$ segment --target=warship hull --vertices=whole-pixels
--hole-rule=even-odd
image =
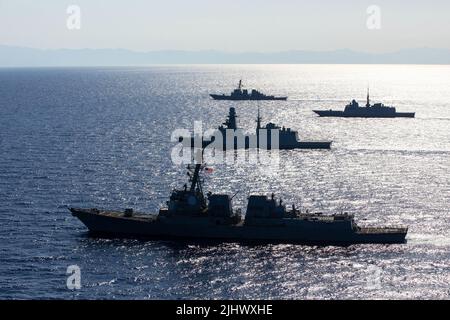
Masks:
[[[321,117],[336,117],[359,118],[413,118],[415,117],[415,113],[402,113],[398,112],[390,114],[386,114],[364,113],[350,113],[342,111],[324,110],[325,111],[317,110],[312,110]]]
[[[240,101],[286,101],[288,97],[274,97],[270,96],[262,97],[240,96],[239,97],[223,95],[214,94],[210,94],[211,97],[215,100],[219,100]]]
[[[331,149],[332,142],[330,141],[302,141],[304,142],[299,142],[292,144],[280,144],[279,148],[277,148],[281,150],[302,149]]]
[[[99,211],[95,209],[79,209],[71,208],[71,212],[76,217],[88,228],[91,234],[117,238],[137,238],[181,240],[185,239],[207,241],[263,243],[290,243],[312,245],[336,245],[369,244],[395,244],[406,243],[407,228],[350,228],[344,223],[333,223],[306,221],[299,222],[288,218],[280,219],[274,224],[267,225],[261,224],[248,225],[242,222],[237,224],[226,224],[222,225],[212,217],[204,217],[181,219],[159,218],[155,215],[135,215],[131,217],[126,217],[120,212]]]
[[[280,141],[277,149],[280,150],[308,149],[313,150],[327,150],[331,149],[332,141],[299,141],[291,143],[284,143]],[[211,145],[213,141],[206,140],[202,140],[201,143],[195,140],[191,136],[191,139],[182,139],[183,147],[194,148],[197,146],[200,147],[205,148]],[[244,149],[250,149],[254,148],[249,144],[248,140],[241,146],[237,142],[230,146],[232,150]],[[225,142],[221,147],[222,147],[221,151],[228,150],[230,149]],[[272,149],[272,146],[270,145],[262,147],[257,146],[258,149]],[[187,144],[183,142],[187,140]]]

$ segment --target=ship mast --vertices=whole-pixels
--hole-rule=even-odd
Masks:
[[[242,80],[239,80],[238,89],[241,90],[242,88]]]
[[[202,188],[202,183],[200,177],[200,172],[203,166],[203,153],[204,149],[202,149],[201,154],[201,161],[195,165],[195,167],[193,171],[193,173],[191,168],[188,164],[189,175],[191,184],[190,189],[191,192],[195,192],[197,190],[201,193],[203,193]]]
[[[369,88],[368,86],[367,93],[367,100],[366,107],[370,107],[370,99]]]
[[[196,164],[195,167],[192,179],[191,180],[191,184],[190,191],[193,192],[197,189],[196,188],[202,193],[202,189],[201,182],[199,178],[199,174],[201,169],[202,164]]]
[[[262,119],[260,115],[260,109],[258,105],[258,111],[257,118],[256,123],[257,121],[257,129],[258,131],[261,127],[261,121]]]

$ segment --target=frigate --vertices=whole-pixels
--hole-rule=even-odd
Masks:
[[[298,132],[290,128],[281,127],[272,122],[266,124],[262,124],[259,107],[256,122],[256,128],[255,133],[246,134],[237,124],[237,117],[235,108],[231,106],[226,120],[208,137],[197,135],[185,137],[179,137],[179,141],[186,147],[200,147],[204,148],[208,146],[224,151],[224,150],[249,149],[255,148],[262,149],[277,149],[281,150],[300,149],[330,149],[333,141],[314,141],[300,140]]]
[[[370,98],[368,90],[367,97],[367,101],[365,106],[360,106],[356,100],[352,100],[345,108],[343,111],[337,110],[312,110],[321,117],[340,117],[363,118],[399,118],[397,117],[405,118],[415,118],[415,112],[397,112],[395,107],[386,106],[381,103],[370,104]]]

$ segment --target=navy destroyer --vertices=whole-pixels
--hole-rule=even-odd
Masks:
[[[179,141],[186,147],[194,147],[196,146],[204,148],[214,143],[214,147],[220,150],[239,149],[249,149],[253,148],[266,149],[278,149],[282,150],[297,149],[330,149],[333,141],[302,141],[299,139],[298,132],[292,129],[278,126],[274,123],[270,122],[262,126],[262,120],[259,109],[256,121],[256,132],[253,134],[244,134],[243,130],[237,127],[237,117],[235,108],[231,106],[229,113],[225,122],[212,134],[210,138],[200,136],[190,137],[180,137]],[[217,140],[218,136],[223,142]],[[273,141],[274,138],[278,141]]]
[[[209,94],[215,100],[235,100],[233,101],[242,100],[283,100],[281,101],[287,100],[287,97],[278,97],[271,95],[266,95],[262,93],[257,90],[253,89],[249,92],[248,90],[243,88],[242,80],[240,80],[238,86],[230,95],[220,94]]]
[[[166,207],[160,209],[158,214],[148,214],[136,213],[131,209],[127,209],[123,212],[94,209],[86,209],[70,208],[72,215],[78,218],[95,235],[114,237],[149,238],[156,239],[185,239],[264,243],[293,243],[319,245],[346,245],[366,243],[389,244],[404,243],[408,229],[401,227],[360,227],[355,223],[353,215],[346,213],[327,215],[320,213],[311,213],[299,209],[294,205],[288,210],[281,199],[276,199],[273,194],[269,197],[262,195],[249,195],[245,218],[239,209],[234,210],[232,204],[232,197],[226,194],[204,194],[202,183],[201,174],[205,169],[204,164],[197,164],[193,167],[188,165],[188,171],[190,186],[185,184],[183,188],[173,190]]]
[[[372,105],[370,103],[369,90],[367,94],[367,99],[366,106],[361,107],[356,100],[352,100],[350,104],[345,107],[344,111],[330,110],[312,110],[321,117],[348,117],[371,118],[395,118],[399,117],[406,118],[415,118],[415,112],[397,112],[395,107],[390,107],[385,105],[381,103],[377,103]]]

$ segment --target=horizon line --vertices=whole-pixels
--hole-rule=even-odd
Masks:
[[[23,45],[0,44],[0,47],[4,47],[20,49],[27,49],[45,51],[71,50],[75,51],[84,50],[121,50],[136,53],[168,52],[177,52],[184,53],[182,52],[197,53],[206,52],[215,53],[238,54],[245,54],[250,53],[255,54],[273,54],[293,52],[331,53],[332,52],[347,51],[364,54],[373,55],[377,55],[397,53],[406,50],[427,50],[425,49],[433,50],[450,51],[450,48],[437,47],[423,46],[399,48],[399,49],[381,52],[377,52],[367,51],[349,48],[321,49],[288,49],[273,51],[252,50],[234,51],[223,49],[169,49],[171,48],[163,49],[153,49],[143,50],[120,47],[102,47],[98,48],[90,47],[70,48],[70,47],[47,48],[42,48]]]
[[[417,48],[405,48],[394,52],[376,53],[361,52],[350,49],[341,49],[325,51],[295,50],[268,52],[247,51],[243,52],[232,52],[216,50],[200,50],[196,51],[182,50],[170,50],[136,51],[120,48],[92,48],[72,49],[68,48],[54,49],[42,49],[27,47],[0,45],[0,67],[85,67],[92,66],[105,67],[124,66],[122,67],[161,65],[234,65],[238,64],[255,65],[262,64],[285,65],[312,64],[383,65],[450,65],[450,49],[432,48],[427,47]]]

